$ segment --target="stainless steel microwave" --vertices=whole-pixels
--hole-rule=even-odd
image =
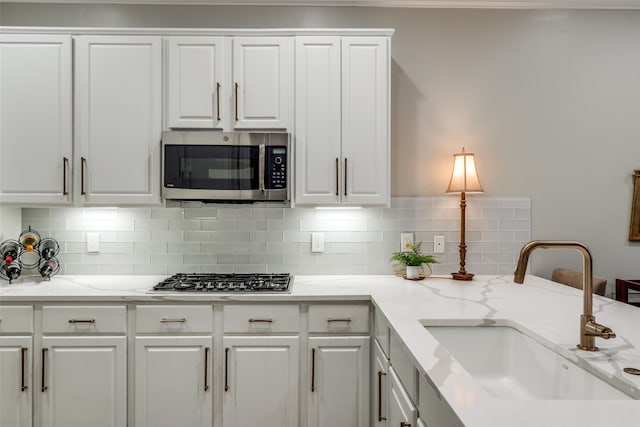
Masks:
[[[195,131],[167,131],[162,133],[162,156],[163,198],[170,200],[189,200],[235,202],[274,201],[289,201],[289,134],[284,133]]]

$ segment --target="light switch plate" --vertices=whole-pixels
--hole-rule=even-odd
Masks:
[[[401,252],[408,252],[410,251],[412,247],[414,242],[413,237],[413,233],[401,233]]]
[[[87,233],[87,252],[90,253],[98,253],[100,250],[100,243],[99,234],[97,233]]]
[[[444,236],[434,236],[434,247],[433,252],[436,253],[444,253],[445,251],[445,240]]]
[[[313,232],[311,236],[312,237],[311,252],[319,253],[320,252],[324,252],[324,233],[317,232]]]

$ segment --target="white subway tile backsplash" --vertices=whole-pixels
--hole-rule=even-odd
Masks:
[[[195,254],[201,253],[201,244],[193,242],[171,242],[167,244],[167,252],[172,253]]]
[[[183,260],[185,264],[197,264],[204,265],[217,264],[222,261],[217,254],[204,254],[188,253],[183,254]]]
[[[169,220],[165,219],[135,219],[134,222],[134,231],[164,231],[168,230],[168,226]]]
[[[148,242],[134,242],[133,249],[133,253],[165,253],[168,251],[167,248],[168,247],[166,242],[156,242],[152,243]]]
[[[133,265],[127,264],[116,264],[112,265],[106,264],[101,264],[99,270],[99,274],[104,275],[133,275]]]
[[[250,208],[250,219],[278,219],[283,220],[284,216],[283,212],[284,208]]]
[[[60,257],[62,274],[145,274],[164,275],[182,272],[289,272],[293,274],[391,274],[390,253],[400,249],[400,232],[412,232],[416,241],[423,241],[423,251],[431,254],[434,235],[445,235],[445,253],[436,256],[440,263],[433,266],[434,274],[448,275],[459,268],[460,209],[458,196],[449,195],[437,197],[393,197],[390,208],[335,209],[291,208],[278,205],[217,205],[213,208],[30,208],[22,208],[23,226],[31,225],[39,231],[58,240],[62,249]],[[520,197],[499,198],[473,194],[467,197],[466,225],[467,269],[476,274],[511,274],[520,249],[531,237],[531,212],[529,199]],[[93,255],[86,252],[86,232],[99,232],[102,252]],[[311,253],[311,232],[323,232],[325,236],[325,253]]]
[[[147,242],[151,240],[151,231],[130,231],[128,232],[117,232],[116,237],[117,241],[124,242]],[[107,241],[104,239],[104,235],[101,235],[102,241]]]
[[[234,220],[230,219],[224,220],[201,220],[201,231],[217,231],[234,230]]]
[[[201,230],[201,221],[197,220],[187,220],[170,219],[168,222],[168,230],[191,231],[197,231]]]
[[[141,264],[133,264],[133,273],[131,274],[138,275],[167,275],[168,273],[166,265],[157,265],[145,264],[147,265]]]
[[[183,231],[151,231],[151,242],[181,242],[185,240],[184,235],[190,231],[181,232]]]
[[[233,225],[233,229],[237,231],[267,231],[267,220],[252,220],[246,219],[248,220],[235,220]]]
[[[104,254],[116,254],[133,253],[133,243],[131,242],[116,243],[108,242],[101,242],[100,247],[100,252]]]

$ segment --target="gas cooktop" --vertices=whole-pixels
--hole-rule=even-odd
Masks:
[[[155,291],[174,292],[209,292],[232,293],[263,293],[267,292],[286,293],[291,293],[292,277],[289,273],[266,274],[236,274],[232,273],[228,274],[208,273],[178,273],[160,282],[152,288]]]

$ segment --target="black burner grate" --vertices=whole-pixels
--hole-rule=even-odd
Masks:
[[[291,275],[287,273],[265,274],[236,274],[232,273],[228,274],[210,273],[178,273],[164,280],[153,287],[154,291],[200,292],[248,293],[261,292],[290,292],[292,281]]]

